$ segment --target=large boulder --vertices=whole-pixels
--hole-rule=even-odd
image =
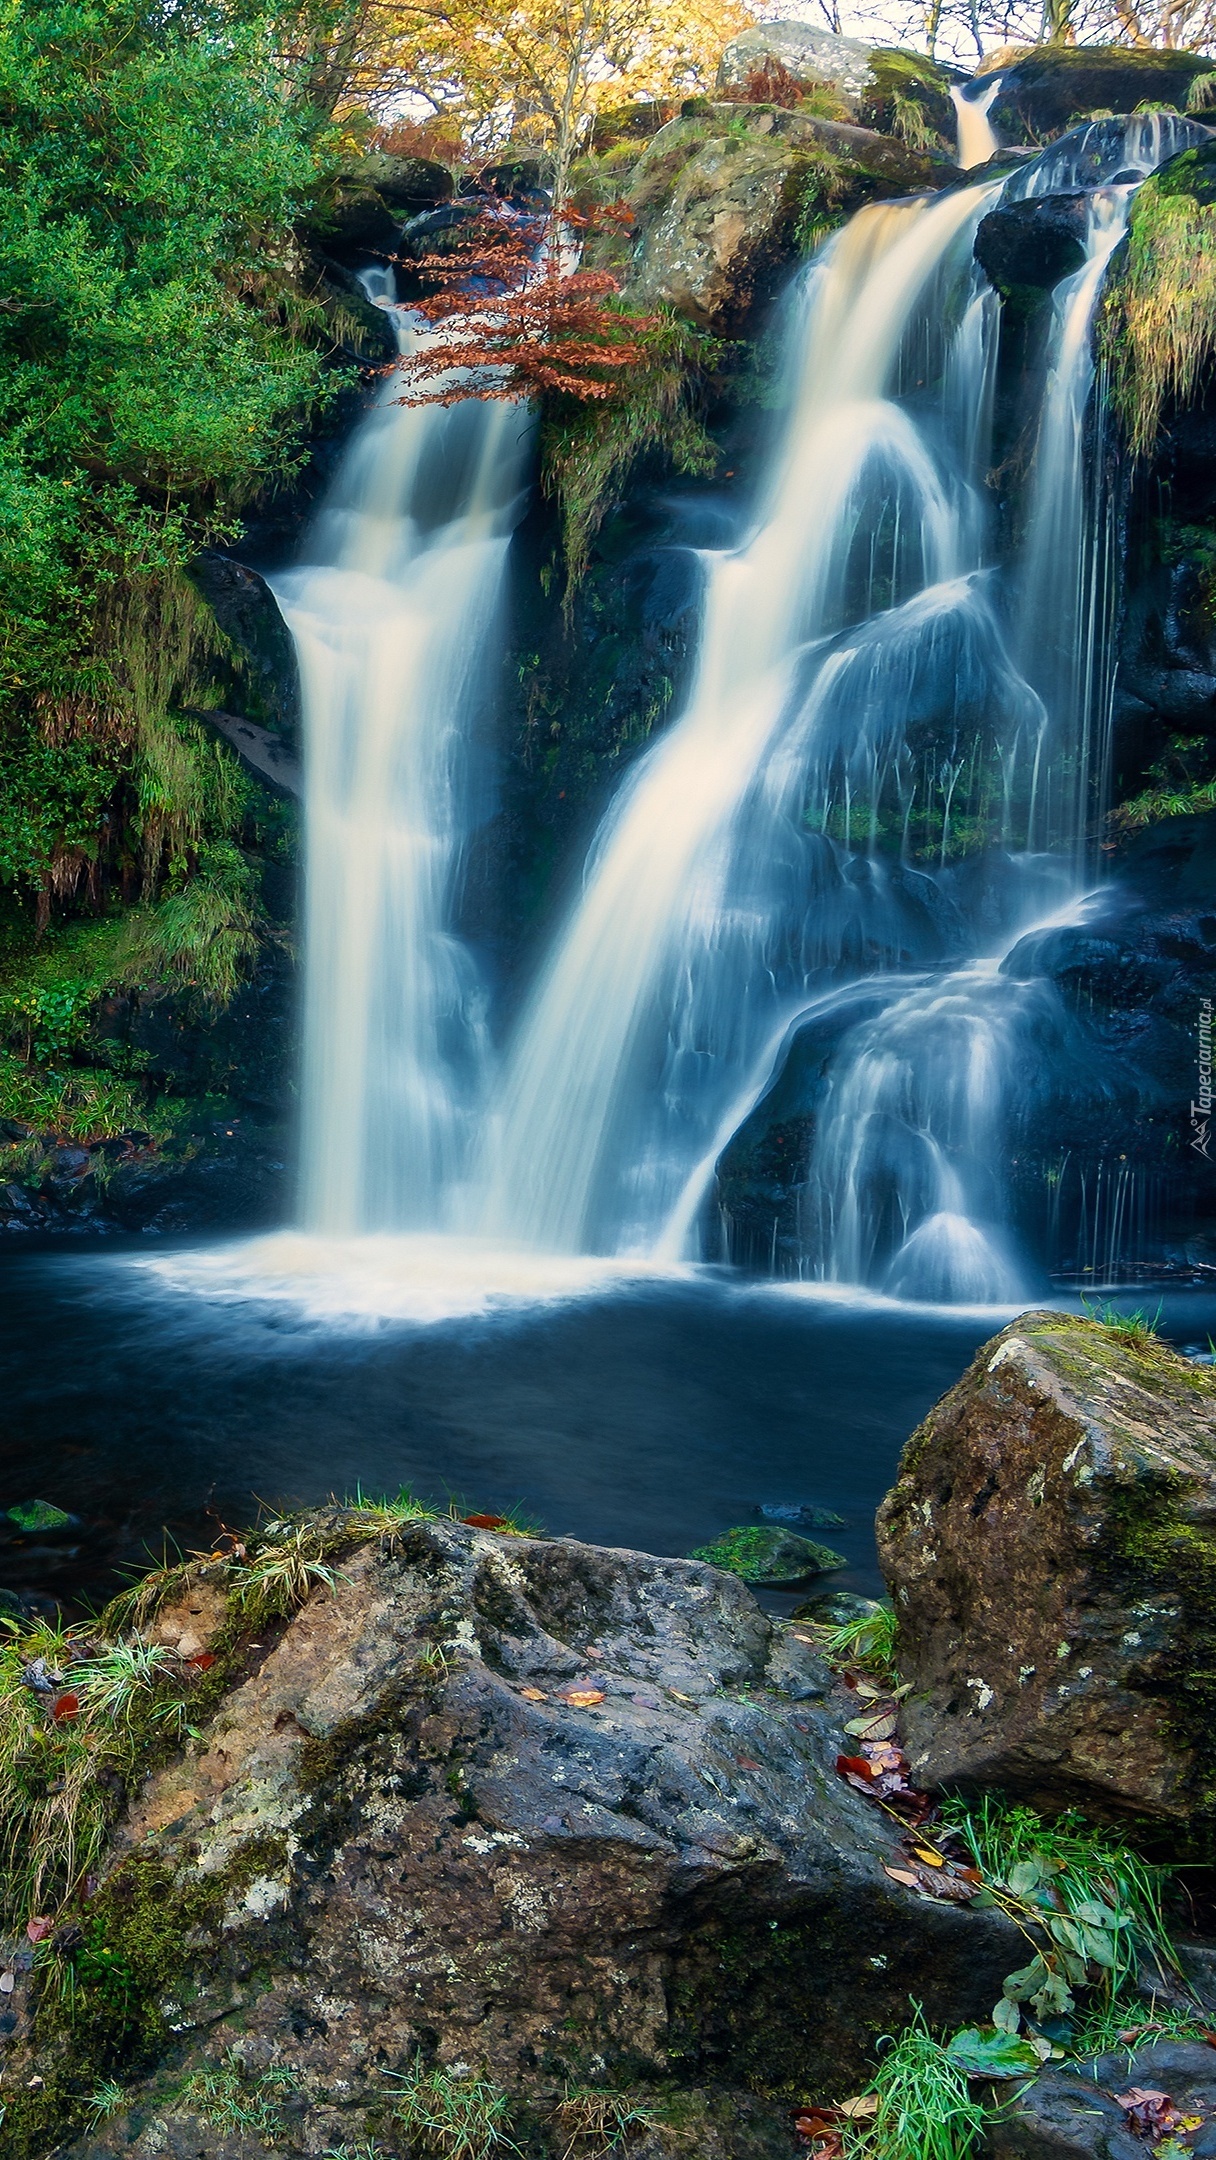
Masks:
[[[986,74],[1000,73],[1000,88],[988,115],[1002,144],[1037,146],[1048,142],[1088,115],[1131,114],[1144,104],[1185,110],[1192,80],[1213,68],[1210,58],[1179,50],[1044,44],[1012,57],[1012,64],[1004,64],[1005,55],[991,56],[985,63]]]
[[[904,2024],[913,1995],[936,2023],[982,2014],[1019,1951],[1006,1919],[915,1896],[890,1877],[898,1826],[836,1775],[843,1722],[855,1707],[795,1628],[767,1617],[741,1581],[703,1565],[418,1520],[332,1554],[332,1587],[320,1586],[291,1622],[246,1627],[233,1687],[188,1746],[135,1794],[99,1883],[57,1941],[64,1957],[86,1944],[71,2024],[30,2026],[29,1956],[21,1953],[9,2006],[7,2151],[27,2160],[76,2129],[75,2160],[176,2153],[243,2160],[247,2144],[220,2139],[203,2102],[229,2078],[250,2103],[269,2073],[287,2082],[265,2094],[284,2110],[274,2149],[296,2156],[391,2132],[392,2097],[420,2060],[449,2090],[474,2075],[497,2083],[520,2119],[548,2123],[570,2088],[645,2089],[655,2123],[699,2123],[697,2150],[723,2160],[776,2160],[790,2150],[786,2098],[853,2089],[880,2034]],[[183,1656],[235,1655],[221,1568],[203,1566],[158,1617],[157,1638]],[[101,2069],[129,2088],[103,2129],[78,2129]],[[730,2118],[721,2137],[706,2124],[719,2102]],[[121,2017],[106,1979],[122,1975]]]
[[[1012,202],[988,213],[978,224],[974,246],[975,257],[992,284],[1005,295],[1019,287],[1050,288],[1081,268],[1085,260],[1089,198],[1081,192]]]
[[[718,69],[718,85],[724,88],[745,84],[751,74],[776,63],[807,84],[824,83],[850,96],[861,97],[871,79],[871,57],[876,48],[870,42],[834,33],[804,20],[791,19],[758,24],[744,31],[725,48]]]
[[[899,1615],[899,1664],[912,1689],[904,1710],[904,1742],[916,1775],[934,1786],[998,1784],[1053,1810],[1078,1801],[1094,1812],[1178,1822],[1212,1817],[1216,1802],[1210,1738],[1216,1695],[1216,1374],[1173,1352],[1157,1338],[1054,1312],[1031,1312],[989,1342],[908,1442],[896,1482],[878,1513],[879,1555]]]
[[[699,325],[718,331],[738,329],[755,301],[769,291],[803,245],[872,200],[908,194],[942,184],[954,169],[877,132],[774,107],[722,104],[704,114],[678,118],[657,132],[638,162],[629,198],[639,230],[627,297],[638,306],[665,304]]]

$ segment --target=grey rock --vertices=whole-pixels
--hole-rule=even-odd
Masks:
[[[1135,2086],[1166,2091],[1182,2113],[1210,2115],[1216,2102],[1216,2052],[1200,2042],[1164,2042],[1132,2052],[1124,2050],[1069,2069],[1051,2067],[1009,2096],[988,2132],[987,2149],[993,2160],[1143,2160],[1149,2146],[1130,2127],[1116,2096]],[[1202,2155],[1203,2130],[1187,2140],[1188,2148]]]
[[[1177,1822],[1210,1813],[1210,1679],[1216,1660],[1216,1379],[1154,1338],[1130,1339],[1092,1320],[1032,1311],[990,1341],[909,1441],[877,1521],[879,1559],[898,1613],[900,1668],[913,1690],[903,1713],[904,1744],[919,1782],[1004,1785],[1054,1809],[1076,1800],[1106,1815],[1123,1811]]]
[[[673,119],[654,136],[637,164],[629,198],[640,232],[627,292],[632,305],[666,304],[700,325],[720,330],[741,324],[755,301],[769,292],[780,270],[794,259],[794,231],[800,210],[813,196],[827,227],[868,202],[941,184],[953,169],[874,131],[770,107],[725,104],[711,107],[707,116]]]
[[[131,1802],[92,1905],[96,1927],[117,1927],[141,1881],[158,1884],[158,1910],[193,1900],[164,2004],[166,2069],[134,2087],[127,2116],[69,2148],[77,2160],[123,2150],[150,2160],[177,2109],[165,2089],[237,2045],[246,2066],[288,2065],[311,2102],[275,2147],[292,2155],[363,2138],[390,2072],[425,2059],[484,2071],[542,2115],[571,2080],[662,2087],[669,2105],[724,2123],[697,2148],[725,2160],[789,2152],[788,2117],[745,2092],[795,2086],[844,2095],[864,2073],[873,2034],[904,2023],[910,1991],[942,2025],[983,2015],[1020,1948],[1008,1920],[914,1897],[884,1873],[896,1827],[834,1772],[847,1704],[824,1665],[733,1578],[700,1565],[560,1541],[525,1541],[443,1522],[413,1524],[342,1557],[332,1592],[319,1589],[277,1640],[263,1637],[247,1672],[180,1758],[155,1773]],[[219,2140],[180,2120],[181,2150],[219,2156]],[[24,2042],[6,2067],[6,2082],[42,2073]]]
[[[726,47],[717,71],[720,88],[745,83],[749,73],[774,60],[804,81],[827,83],[851,96],[860,96],[870,82],[870,57],[875,48],[874,43],[829,32],[801,19],[762,23],[743,32]]]

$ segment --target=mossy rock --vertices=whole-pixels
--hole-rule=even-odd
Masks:
[[[1038,1311],[1024,1316],[980,1349],[970,1369],[914,1433],[878,1518],[879,1556],[898,1614],[901,1672],[911,1683],[903,1744],[926,1784],[999,1785],[1051,1810],[1078,1803],[1094,1813],[1170,1824],[1172,1840],[1211,1846],[1216,1813],[1211,1743],[1216,1691],[1216,1373],[1178,1354],[1144,1327]]]
[[[864,126],[892,136],[918,150],[937,150],[953,155],[956,133],[956,119],[950,95],[952,72],[924,56],[899,49],[876,48],[870,57],[870,78],[860,102],[858,117]]]
[[[828,1547],[790,1531],[770,1526],[747,1525],[730,1529],[710,1545],[697,1549],[689,1555],[759,1586],[796,1586],[847,1564],[845,1558]]]
[[[1212,59],[1186,52],[1159,50],[1147,52],[1121,47],[1041,45],[1004,72],[990,118],[1002,143],[1034,145],[1046,144],[1084,117],[1134,113],[1141,105],[1157,105],[1185,112],[1193,78],[1212,71]]]

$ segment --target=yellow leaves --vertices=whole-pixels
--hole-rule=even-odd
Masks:
[[[563,1698],[569,1707],[582,1709],[593,1707],[605,1700],[605,1693],[602,1689],[588,1688],[570,1690]]]

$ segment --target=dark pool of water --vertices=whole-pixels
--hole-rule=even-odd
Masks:
[[[166,1535],[185,1550],[208,1543],[216,1519],[247,1523],[260,1502],[276,1507],[407,1485],[423,1496],[497,1512],[518,1504],[552,1531],[664,1553],[683,1554],[771,1501],[819,1503],[844,1515],[850,1527],[827,1536],[849,1563],[832,1585],[877,1592],[872,1519],[909,1431],[1005,1316],[837,1304],[712,1277],[618,1289],[566,1303],[423,1326],[398,1321],[354,1330],[294,1321],[250,1303],[220,1304],[162,1288],[109,1247],[105,1251],[0,1255],[0,1507],[37,1495],[82,1517],[70,1538],[11,1540],[0,1548],[0,1587],[78,1602],[108,1595],[122,1570],[160,1552]],[[1176,1342],[1203,1342],[1216,1328],[1216,1296],[1168,1295],[1160,1323]]]

